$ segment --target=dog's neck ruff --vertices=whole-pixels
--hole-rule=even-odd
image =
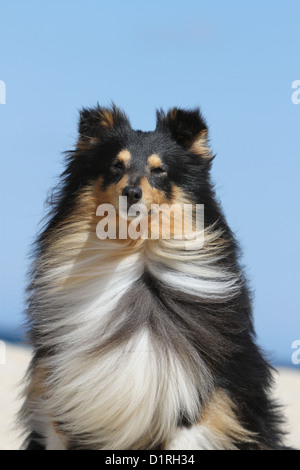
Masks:
[[[58,416],[64,425],[63,431],[79,437],[89,447],[109,449],[147,448],[151,439],[151,447],[169,438],[174,432],[174,426],[184,417],[193,423],[199,415],[202,401],[208,397],[214,386],[211,373],[200,356],[185,339],[181,331],[176,331],[176,324],[157,298],[155,290],[151,290],[144,280],[146,273],[161,290],[167,289],[170,295],[176,300],[178,292],[190,297],[193,302],[219,302],[228,300],[237,295],[239,288],[239,277],[223,267],[224,253],[217,242],[218,234],[208,231],[203,247],[199,249],[197,238],[193,241],[185,242],[178,240],[159,240],[136,243],[121,243],[114,241],[99,241],[94,233],[65,237],[63,243],[58,239],[51,248],[51,257],[46,254],[40,258],[39,275],[35,280],[38,297],[34,303],[36,308],[43,313],[36,321],[36,327],[40,334],[42,348],[47,347],[56,353],[49,356],[44,365],[49,372],[48,381],[51,392],[42,413]],[[151,326],[160,324],[161,331],[156,331]],[[154,430],[150,438],[148,433],[149,428]]]

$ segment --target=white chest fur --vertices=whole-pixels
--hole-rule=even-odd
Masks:
[[[48,310],[48,320],[39,324],[48,347],[55,345],[57,353],[47,360],[47,367],[52,371],[49,378],[50,392],[46,404],[47,412],[65,425],[63,430],[84,440],[89,447],[107,449],[146,448],[168,439],[173,435],[178,422],[183,415],[195,421],[200,413],[200,398],[205,398],[213,386],[210,374],[199,356],[196,361],[198,377],[195,374],[195,360],[191,360],[191,368],[187,367],[183,354],[168,349],[154,341],[146,324],[138,330],[125,342],[120,341],[112,348],[96,352],[99,345],[113,335],[120,322],[124,323],[131,315],[122,304],[123,297],[141,276],[146,268],[166,285],[205,297],[234,295],[238,281],[214,268],[210,261],[206,261],[205,252],[196,258],[177,249],[170,254],[170,245],[153,244],[149,250],[138,249],[128,254],[121,245],[112,252],[109,245],[90,237],[89,242],[77,250],[77,256],[66,256],[62,263],[47,270],[42,281],[48,287],[39,290],[44,294],[39,300],[41,308]],[[110,323],[110,313],[117,308],[118,315],[114,315],[114,323]]]

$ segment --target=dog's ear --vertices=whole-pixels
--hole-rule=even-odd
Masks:
[[[98,105],[94,108],[83,108],[80,112],[79,129],[80,139],[86,140],[87,139],[93,139],[101,141],[104,134],[115,129],[122,128],[131,128],[130,123],[128,118],[125,113],[112,104],[112,106],[107,108],[101,107]]]
[[[208,129],[205,121],[198,108],[193,110],[180,109],[175,107],[169,110],[166,115],[162,110],[157,111],[157,124],[156,129],[161,130],[168,131],[176,141],[180,145],[190,152],[205,158],[212,159],[211,152],[208,145]]]

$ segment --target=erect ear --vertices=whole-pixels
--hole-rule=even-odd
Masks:
[[[210,159],[212,158],[211,152],[208,145],[208,129],[205,121],[201,114],[199,109],[189,110],[175,108],[170,109],[166,115],[162,110],[157,111],[157,124],[156,129],[161,130],[169,131],[177,143],[192,153]]]
[[[79,130],[80,140],[86,141],[89,140],[100,141],[105,132],[111,131],[118,128],[130,128],[130,123],[125,113],[112,104],[112,106],[105,108],[98,105],[94,108],[83,108],[80,112]]]

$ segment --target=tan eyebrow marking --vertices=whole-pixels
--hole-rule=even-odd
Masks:
[[[160,158],[157,154],[151,154],[148,158],[147,160],[150,167],[151,168],[157,168],[161,166],[162,164],[162,162]]]
[[[131,159],[131,155],[129,151],[125,149],[123,149],[118,153],[117,158],[119,161],[123,162],[123,164],[127,167],[129,166]]]

